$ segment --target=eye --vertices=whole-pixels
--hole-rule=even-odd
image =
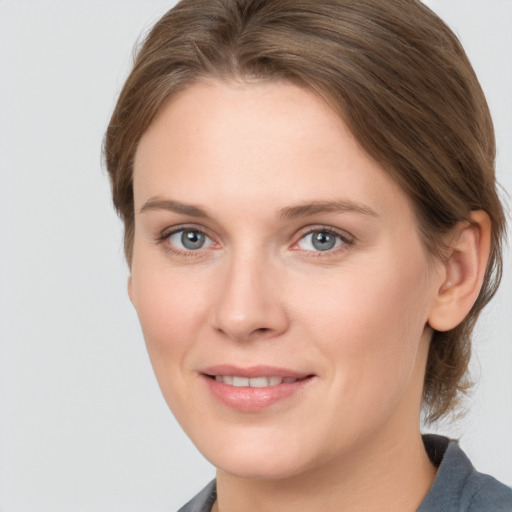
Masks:
[[[324,229],[319,229],[307,233],[301,238],[297,244],[297,246],[300,250],[309,251],[318,251],[323,252],[332,250],[337,248],[348,242],[346,239],[339,234],[330,230]]]
[[[183,229],[174,232],[167,236],[168,243],[175,249],[179,251],[198,251],[196,250],[207,248],[213,245],[213,241],[204,233],[196,229]]]

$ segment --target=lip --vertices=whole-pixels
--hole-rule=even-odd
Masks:
[[[232,365],[215,365],[200,370],[200,373],[207,375],[213,376],[217,375],[222,376],[230,376],[234,375],[249,378],[265,377],[272,376],[284,378],[291,378],[302,379],[311,375],[310,373],[296,371],[289,369],[271,366],[260,365],[247,367],[240,367]]]
[[[257,412],[270,407],[277,403],[302,393],[304,389],[314,379],[314,375],[283,368],[268,366],[239,367],[231,365],[217,365],[202,369],[200,373],[211,394],[222,403],[230,408],[245,412]],[[293,382],[284,382],[278,385],[261,387],[236,387],[215,380],[214,376],[236,376],[249,378],[268,377],[292,378],[297,380]]]

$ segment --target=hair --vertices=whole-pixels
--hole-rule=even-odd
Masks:
[[[131,264],[134,237],[133,162],[139,141],[165,102],[179,91],[208,77],[223,80],[286,80],[308,87],[321,95],[341,117],[365,151],[392,176],[410,199],[416,215],[422,241],[429,254],[442,258],[443,240],[456,224],[469,219],[471,211],[484,210],[490,217],[492,229],[490,256],[482,288],[475,304],[463,322],[448,332],[433,332],[424,382],[423,407],[427,421],[433,422],[455,409],[459,399],[470,387],[467,371],[471,349],[471,333],[481,310],[496,292],[502,273],[501,247],[505,225],[504,213],[497,194],[495,178],[495,138],[489,110],[477,78],[459,41],[449,28],[429,9],[417,0],[183,0],[162,17],[150,31],[136,55],[133,68],[124,85],[105,135],[104,155],[111,182],[114,205],[124,223],[124,245],[127,262]]]

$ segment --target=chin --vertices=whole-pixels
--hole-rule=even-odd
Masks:
[[[288,457],[281,458],[276,449],[274,455],[266,457],[264,461],[262,457],[252,457],[248,456],[236,457],[220,457],[216,460],[211,459],[217,469],[238,478],[253,480],[283,480],[288,479],[303,473],[307,468],[297,460],[292,460]]]
[[[291,439],[284,430],[268,432],[255,432],[251,428],[252,432],[247,432],[243,435],[230,435],[226,432],[224,436],[213,436],[208,440],[192,439],[203,455],[219,470],[239,478],[259,480],[280,480],[291,478],[307,471],[315,465],[314,455],[310,450],[304,449],[304,440]]]

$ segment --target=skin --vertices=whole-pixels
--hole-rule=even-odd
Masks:
[[[467,275],[463,250],[446,262],[431,262],[421,242],[414,213],[404,192],[359,146],[340,118],[313,91],[284,82],[218,82],[213,80],[190,86],[167,102],[140,141],[134,164],[135,234],[129,293],[138,314],[154,370],[167,403],[198,449],[218,468],[218,511],[271,511],[417,510],[436,474],[423,449],[419,428],[420,403],[432,323],[455,323],[454,303],[462,312],[460,287]],[[218,364],[279,366],[314,376],[300,392],[257,412],[238,411],[218,401],[207,388],[201,369]],[[463,227],[453,236],[467,245],[478,265],[486,255],[478,250],[482,232]],[[179,230],[185,228],[206,233],[205,245],[196,250],[184,250]],[[324,252],[314,248],[308,232],[330,229],[337,246]],[[459,289],[458,299],[450,298],[450,289]],[[476,281],[482,273],[480,267],[471,273]],[[330,201],[331,209],[317,207]],[[317,208],[296,208],[314,203]]]

